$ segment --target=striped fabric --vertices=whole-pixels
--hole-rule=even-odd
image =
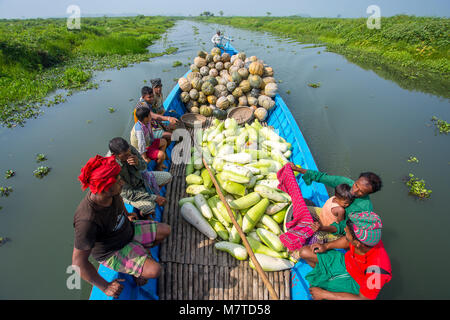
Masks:
[[[358,240],[367,245],[372,247],[378,244],[381,238],[382,230],[382,223],[380,217],[376,213],[372,212],[360,212],[358,213],[350,213],[349,217],[353,223],[353,230]]]
[[[292,251],[297,250],[304,246],[306,243],[307,239],[314,235],[314,231],[310,228],[314,221],[306,205],[292,169],[289,163],[277,172],[277,176],[279,183],[278,188],[283,191],[287,192],[292,197],[293,213],[293,219],[285,225],[288,231],[280,236],[280,240],[286,248]]]
[[[149,248],[152,245],[156,238],[157,226],[157,222],[148,220],[139,220],[133,222],[134,226],[134,236],[132,241],[105,261],[99,262],[103,265],[115,271],[132,275],[138,278],[142,273],[144,264],[146,259],[148,258],[152,259]]]

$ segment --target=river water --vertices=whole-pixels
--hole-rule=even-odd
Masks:
[[[450,223],[450,217],[447,200],[450,193],[450,136],[436,134],[430,120],[433,115],[445,120],[450,120],[450,101],[428,94],[402,89],[399,84],[382,78],[372,71],[348,62],[344,57],[325,51],[326,47],[314,47],[268,34],[181,20],[160,40],[149,48],[152,52],[161,52],[170,45],[180,48],[176,54],[160,57],[122,70],[110,70],[96,73],[94,80],[101,84],[98,89],[73,94],[65,103],[46,109],[43,115],[26,123],[25,127],[0,128],[0,185],[14,187],[11,196],[0,198],[0,236],[10,239],[0,249],[0,299],[88,299],[91,287],[81,280],[81,289],[68,289],[67,282],[73,247],[73,214],[84,194],[77,179],[81,168],[91,156],[106,154],[109,139],[118,136],[129,138],[132,110],[143,86],[152,78],[159,77],[163,79],[163,92],[168,95],[178,78],[186,72],[187,67],[172,68],[174,60],[190,64],[199,49],[211,50],[210,40],[217,28],[234,39],[233,46],[249,55],[256,55],[274,68],[280,94],[290,108],[312,152],[319,169],[329,173],[357,178],[362,171],[374,171],[383,178],[384,188],[372,197],[375,209],[381,216],[384,224],[383,241],[392,261],[393,279],[380,293],[381,299],[450,299],[448,270],[450,245],[445,229]],[[424,179],[433,192],[430,199],[421,202],[410,196],[402,179],[410,173]],[[46,153],[48,160],[41,164],[51,167],[51,173],[41,181],[33,176],[33,170],[39,166],[34,159],[37,153]],[[3,176],[7,169],[15,170],[17,175],[7,181]],[[407,163],[409,156],[416,156],[420,163]],[[311,82],[322,84],[319,88],[308,87]],[[108,107],[114,107],[117,112],[109,113]]]

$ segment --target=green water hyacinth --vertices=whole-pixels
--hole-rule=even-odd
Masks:
[[[11,187],[0,187],[0,196],[1,196],[4,197],[2,196],[8,197],[13,190]]]
[[[425,187],[425,182],[422,178],[420,180],[410,173],[409,175],[409,179],[406,183],[406,185],[410,188],[409,193],[421,199],[429,198],[432,192],[431,190],[427,190]]]
[[[7,170],[5,173],[5,179],[8,179],[14,176],[15,174],[16,173],[12,170]]]
[[[34,176],[40,179],[41,179],[46,176],[50,172],[51,168],[45,166],[41,166],[34,170],[33,172]]]

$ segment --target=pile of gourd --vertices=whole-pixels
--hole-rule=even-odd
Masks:
[[[190,68],[192,72],[177,81],[182,91],[181,99],[190,113],[199,113],[205,116],[214,116],[219,119],[224,120],[232,109],[239,106],[246,106],[254,109],[254,116],[262,122],[267,116],[267,111],[274,107],[275,103],[273,99],[277,93],[278,87],[273,75],[273,69],[265,64],[255,56],[247,58],[244,51],[232,56],[227,53],[221,54],[220,48],[213,48],[210,54],[204,51],[200,51]]]
[[[263,127],[257,119],[250,125],[239,126],[234,118],[229,118],[224,121],[214,119],[211,127],[204,130],[197,130],[194,138],[199,148],[193,147],[191,151],[191,160],[186,167],[187,197],[180,200],[180,213],[185,219],[210,239],[221,239],[215,243],[215,248],[227,252],[237,259],[242,260],[248,259],[248,254],[223,202],[218,195],[209,174],[202,161],[202,156],[212,172],[237,222],[241,227],[261,267],[266,271],[278,271],[292,268],[295,260],[291,258],[279,238],[284,228],[283,225],[287,210],[291,204],[291,197],[278,188],[277,172],[288,162],[291,155],[291,144],[281,137],[270,127]],[[250,259],[250,267],[255,268]]]

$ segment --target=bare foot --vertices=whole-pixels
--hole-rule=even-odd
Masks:
[[[137,286],[144,286],[146,283],[147,285],[148,279],[143,278],[139,277],[134,277],[134,279],[136,283]]]

